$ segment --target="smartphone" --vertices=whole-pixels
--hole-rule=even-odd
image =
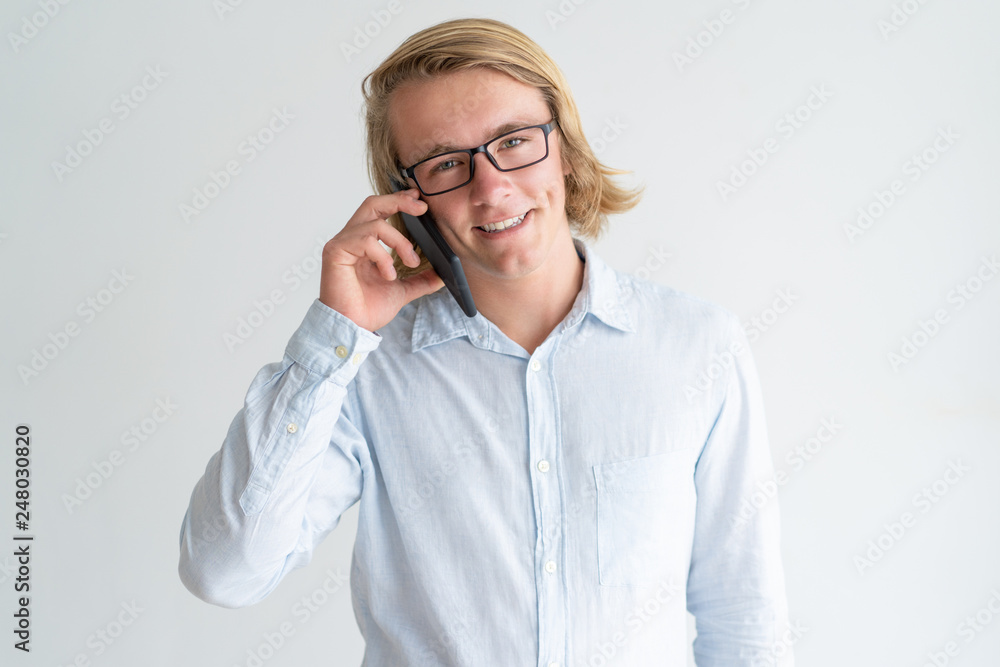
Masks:
[[[475,317],[477,311],[461,262],[441,235],[436,223],[430,214],[426,213],[417,217],[399,210],[401,217],[410,235],[423,252],[440,278],[468,317]],[[409,189],[405,184],[395,181],[393,185],[395,191]]]

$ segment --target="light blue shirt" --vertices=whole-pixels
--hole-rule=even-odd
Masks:
[[[688,648],[685,609],[697,617],[696,659],[699,667],[769,665],[777,655],[788,661],[787,623],[776,498],[761,502],[757,484],[773,477],[757,373],[739,319],[718,306],[611,269],[584,242],[574,242],[585,261],[583,286],[567,316],[531,355],[480,314],[468,319],[445,289],[410,303],[379,333],[369,332],[316,300],[288,344],[283,360],[259,371],[222,445],[194,490],[181,532],[180,576],[199,598],[227,607],[250,605],[264,598],[291,569],[307,565],[314,550],[352,505],[361,503],[350,579],[355,616],[366,642],[365,666],[627,667],[683,666]]]

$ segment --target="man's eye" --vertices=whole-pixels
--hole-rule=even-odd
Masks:
[[[460,164],[459,160],[452,158],[448,158],[450,159],[443,160],[435,164],[432,171],[439,173],[452,169],[456,167]]]
[[[514,137],[503,140],[500,144],[500,149],[507,149],[516,147],[525,141],[525,139],[521,137]]]

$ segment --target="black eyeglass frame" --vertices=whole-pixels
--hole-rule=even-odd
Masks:
[[[475,173],[475,162],[474,158],[477,153],[484,153],[493,166],[499,171],[504,172],[514,171],[535,165],[547,159],[550,153],[548,136],[557,126],[556,119],[544,124],[521,127],[502,134],[475,148],[452,150],[437,154],[424,159],[406,168],[400,168],[400,173],[404,180],[411,177],[419,190],[425,197],[435,196],[456,190],[467,185],[473,180]],[[501,168],[491,153],[487,150],[488,146],[510,135],[536,128],[543,129],[545,144],[545,154],[539,159],[527,164],[507,169]],[[415,169],[424,163],[442,157],[440,156],[457,153],[464,153],[469,155],[469,178],[461,184],[439,192],[429,193],[424,191],[415,175]]]

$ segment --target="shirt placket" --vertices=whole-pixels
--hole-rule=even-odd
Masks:
[[[526,373],[528,416],[529,471],[535,508],[536,524],[535,568],[538,614],[538,667],[564,667],[567,634],[565,561],[563,543],[563,523],[560,482],[561,478],[556,464],[560,461],[557,412],[558,397],[554,377],[550,367],[552,360],[552,345],[543,345],[529,358]]]

